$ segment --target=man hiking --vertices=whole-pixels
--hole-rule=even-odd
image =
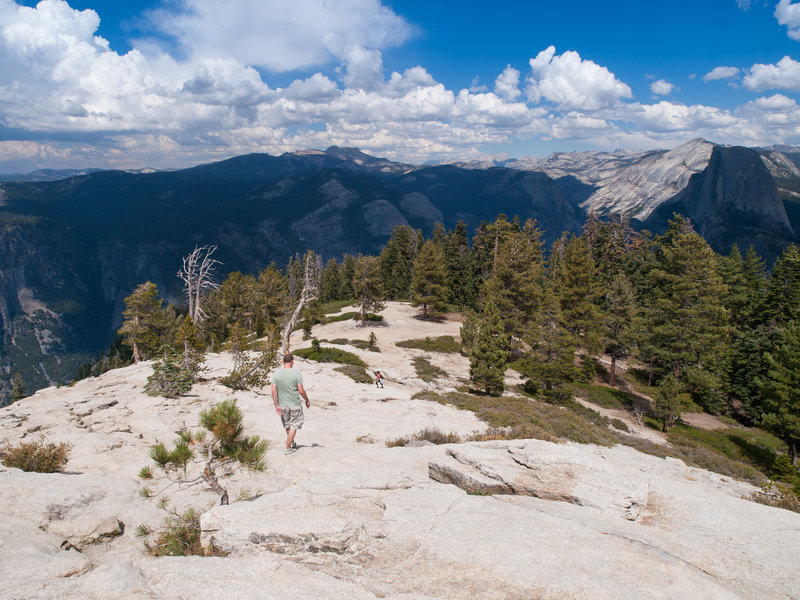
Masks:
[[[303,385],[301,372],[293,368],[294,360],[292,353],[286,353],[283,358],[283,368],[275,370],[272,375],[271,393],[276,412],[280,417],[287,436],[285,454],[289,454],[296,451],[297,447],[294,439],[297,431],[303,426],[304,416],[300,398],[301,396],[305,401],[306,408],[310,408],[310,402]]]

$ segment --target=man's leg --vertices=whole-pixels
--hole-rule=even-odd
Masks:
[[[287,436],[286,449],[289,449],[294,440],[296,433],[297,430],[288,428],[287,427],[286,432]]]

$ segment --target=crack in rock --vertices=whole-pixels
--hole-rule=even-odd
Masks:
[[[363,528],[350,528],[344,530],[337,535],[329,536],[324,536],[313,533],[308,533],[295,535],[281,534],[266,534],[254,532],[250,534],[249,541],[274,553],[295,556],[306,554],[333,554],[338,555],[353,554],[362,549],[363,545],[358,543],[363,532]]]

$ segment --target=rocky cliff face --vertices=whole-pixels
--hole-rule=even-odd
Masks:
[[[598,183],[599,187],[582,205],[585,209],[601,216],[616,213],[640,220],[644,220],[659,206],[684,189],[693,175],[706,169],[714,147],[711,143],[698,139],[666,152],[655,152],[642,157],[617,171],[609,177]]]
[[[106,347],[120,323],[124,298],[141,282],[152,280],[168,300],[182,297],[176,273],[182,258],[196,245],[217,244],[221,275],[236,270],[254,273],[273,261],[284,265],[290,256],[311,247],[325,257],[378,252],[396,225],[409,225],[430,234],[437,220],[450,228],[463,219],[470,231],[500,214],[536,219],[548,247],[562,232],[579,232],[589,211],[604,215],[620,213],[642,219],[650,229],[661,231],[674,210],[689,215],[716,250],[726,253],[735,241],[743,249],[752,245],[770,262],[786,244],[798,240],[800,206],[785,194],[797,168],[791,153],[721,148],[699,139],[667,152],[559,153],[538,161],[507,161],[503,167],[479,168],[451,165],[416,167],[369,156],[351,147],[273,155],[253,154],[175,172],[131,173],[106,171],[50,182],[0,183],[0,337],[0,403],[7,395],[9,375],[19,370],[32,390],[54,382],[69,382],[76,366]]]
[[[743,252],[751,243],[770,264],[784,247],[796,239],[796,234],[793,229],[774,180],[758,153],[751,149],[740,147],[715,147],[705,170],[692,176],[686,188],[672,199],[658,207],[646,222],[655,228],[662,228],[673,213],[680,213],[691,218],[697,232],[719,251],[727,253],[733,244],[737,243]]]

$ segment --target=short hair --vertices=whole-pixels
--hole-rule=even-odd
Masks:
[[[290,353],[286,353],[283,358],[283,362],[285,363],[289,363],[293,362],[294,358],[292,354]]]

